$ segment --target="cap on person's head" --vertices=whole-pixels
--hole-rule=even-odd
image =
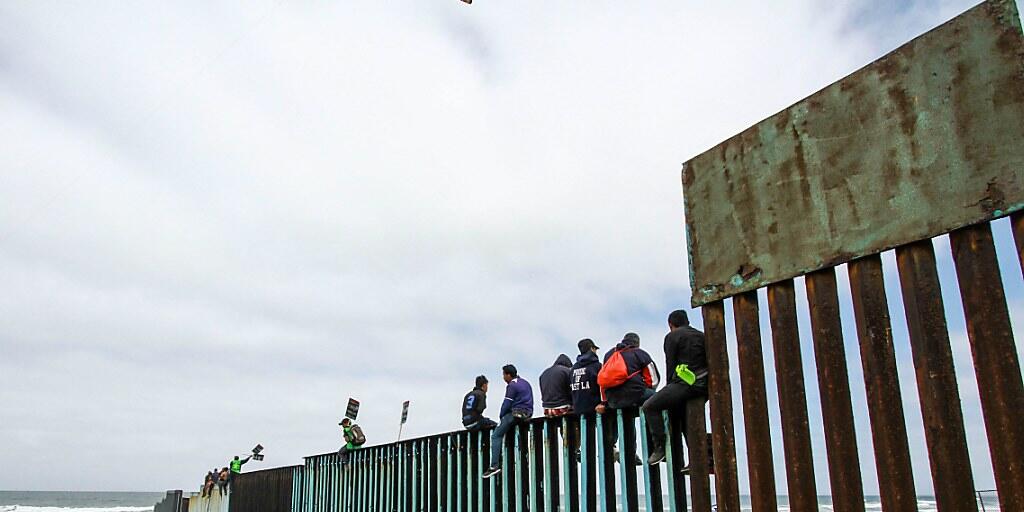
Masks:
[[[668,317],[668,323],[673,326],[678,327],[689,325],[688,316],[685,310],[674,310]]]
[[[475,381],[475,385],[478,389],[479,388],[488,383],[488,379],[484,375],[480,375],[476,377]]]
[[[590,351],[596,349],[600,349],[591,339],[587,338],[579,341],[578,346],[580,354],[584,354]]]
[[[518,372],[516,367],[512,364],[508,364],[502,367],[502,369],[504,374],[507,374],[513,377],[517,377],[518,376]]]
[[[625,334],[622,341],[627,345],[636,346],[640,345],[640,340],[639,336],[635,333],[630,332]]]
[[[344,426],[350,423],[352,421],[348,418],[346,417],[341,420],[338,425],[340,426]]]
[[[234,455],[234,460],[238,460],[239,458],[239,457],[237,454],[235,457]]]

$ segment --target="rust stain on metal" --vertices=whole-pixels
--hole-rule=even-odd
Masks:
[[[1024,53],[1024,39],[1013,0],[993,0],[977,6],[845,78],[731,138],[684,164],[682,172],[693,305],[698,306],[773,283],[1024,209]]]

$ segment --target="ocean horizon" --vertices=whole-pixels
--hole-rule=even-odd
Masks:
[[[153,506],[165,496],[165,492],[100,492],[78,491],[0,491],[0,512],[143,512],[153,510]],[[989,493],[982,496],[978,509],[988,512],[999,512],[995,494]],[[922,495],[918,497],[918,509],[923,512],[937,510],[934,496]],[[878,511],[883,510],[878,496],[865,496],[865,508],[869,511]],[[823,511],[831,511],[831,496],[819,496],[819,509]],[[787,496],[781,494],[778,499],[779,511],[789,511]],[[744,511],[750,510],[750,495],[741,495],[741,506]],[[642,495],[639,510],[646,510]]]

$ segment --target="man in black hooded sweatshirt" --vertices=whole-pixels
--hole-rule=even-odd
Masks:
[[[666,360],[666,371],[669,376],[667,385],[644,403],[642,407],[651,436],[654,448],[648,460],[648,464],[656,464],[664,460],[666,435],[661,411],[669,411],[673,420],[681,422],[681,431],[685,432],[686,403],[692,399],[706,399],[708,394],[707,387],[708,368],[705,345],[705,337],[702,332],[690,326],[686,312],[682,310],[675,310],[668,317],[669,333],[665,336],[664,349]]]
[[[590,338],[579,341],[578,346],[580,354],[572,368],[572,377],[571,388],[573,408],[574,412],[579,415],[591,414],[595,411],[595,407],[601,402],[601,394],[597,381],[597,377],[602,365],[597,352],[599,348]]]
[[[545,417],[560,417],[572,413],[572,394],[571,390],[572,372],[572,362],[566,354],[560,354],[552,366],[547,369],[540,375],[539,381]]]

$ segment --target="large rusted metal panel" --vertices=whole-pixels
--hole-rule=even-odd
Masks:
[[[1024,209],[1024,39],[1013,0],[992,0],[977,6],[845,78],[697,156],[684,165],[683,178],[693,306],[698,306],[806,273]]]

